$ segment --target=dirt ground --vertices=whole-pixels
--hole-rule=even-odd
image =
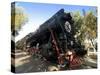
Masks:
[[[44,72],[48,71],[48,67],[50,66],[54,66],[55,65],[51,63],[42,58],[41,60],[41,56],[39,57],[40,56],[37,57],[36,55],[32,56],[28,54],[28,53],[21,50],[15,50],[15,54],[13,52],[12,55],[15,55],[15,59],[12,57],[12,61],[11,59],[13,67],[15,67],[15,72],[18,73],[22,73],[37,72]],[[83,64],[76,68],[77,69],[88,69],[97,68],[97,60],[93,60],[89,58],[91,57],[85,57],[84,60],[84,64]]]

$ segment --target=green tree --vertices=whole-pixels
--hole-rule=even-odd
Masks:
[[[81,16],[79,11],[73,13],[74,26],[74,35],[77,40],[83,42],[83,38],[84,40],[83,35],[81,35],[82,31],[81,33],[81,28],[83,24],[83,16]]]
[[[16,6],[16,8],[14,4],[12,4],[11,9],[11,28],[12,34],[13,32],[16,36],[16,32],[18,35],[18,31],[22,28],[23,24],[24,26],[25,24],[28,20],[28,17],[24,11],[24,9],[22,7]]]
[[[84,22],[86,33],[88,34],[88,38],[91,39],[95,39],[97,36],[97,19],[95,15],[91,12],[87,13],[87,14],[84,18]]]
[[[95,14],[94,15],[93,11],[91,11],[87,12],[84,16],[81,16],[79,12],[74,13],[73,17],[74,21],[75,37],[78,38],[76,39],[82,42],[80,43],[85,43],[83,42],[87,39],[91,41],[91,43],[95,49],[94,41],[97,37],[97,18]]]
[[[95,47],[94,41],[97,37],[97,18],[93,13],[93,11],[89,11],[84,18],[84,26],[82,30],[84,33],[85,38],[91,41],[92,47],[93,45],[94,50],[96,50]]]

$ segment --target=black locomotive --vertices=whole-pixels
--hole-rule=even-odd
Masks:
[[[73,50],[76,54],[76,55],[80,56],[84,56],[86,53],[85,49],[84,51],[84,46],[80,45],[82,44],[74,38],[74,20],[73,22],[72,17],[70,13],[66,13],[65,14],[64,9],[61,9],[48,20],[44,23],[41,25],[40,26],[35,32],[31,33],[31,37],[29,34],[29,38],[26,41],[26,47],[29,46],[29,47],[33,47],[37,48],[37,46],[42,56],[46,58],[47,60],[59,63],[60,58],[59,58],[61,54],[65,54],[68,50]]]

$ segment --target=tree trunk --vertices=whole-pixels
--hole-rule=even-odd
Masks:
[[[96,49],[94,43],[93,44],[93,39],[90,39],[91,43],[92,47],[93,45],[94,53],[96,53]]]

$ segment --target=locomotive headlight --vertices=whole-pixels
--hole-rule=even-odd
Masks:
[[[67,32],[70,32],[71,30],[71,26],[69,22],[67,21],[66,21],[64,26]]]

